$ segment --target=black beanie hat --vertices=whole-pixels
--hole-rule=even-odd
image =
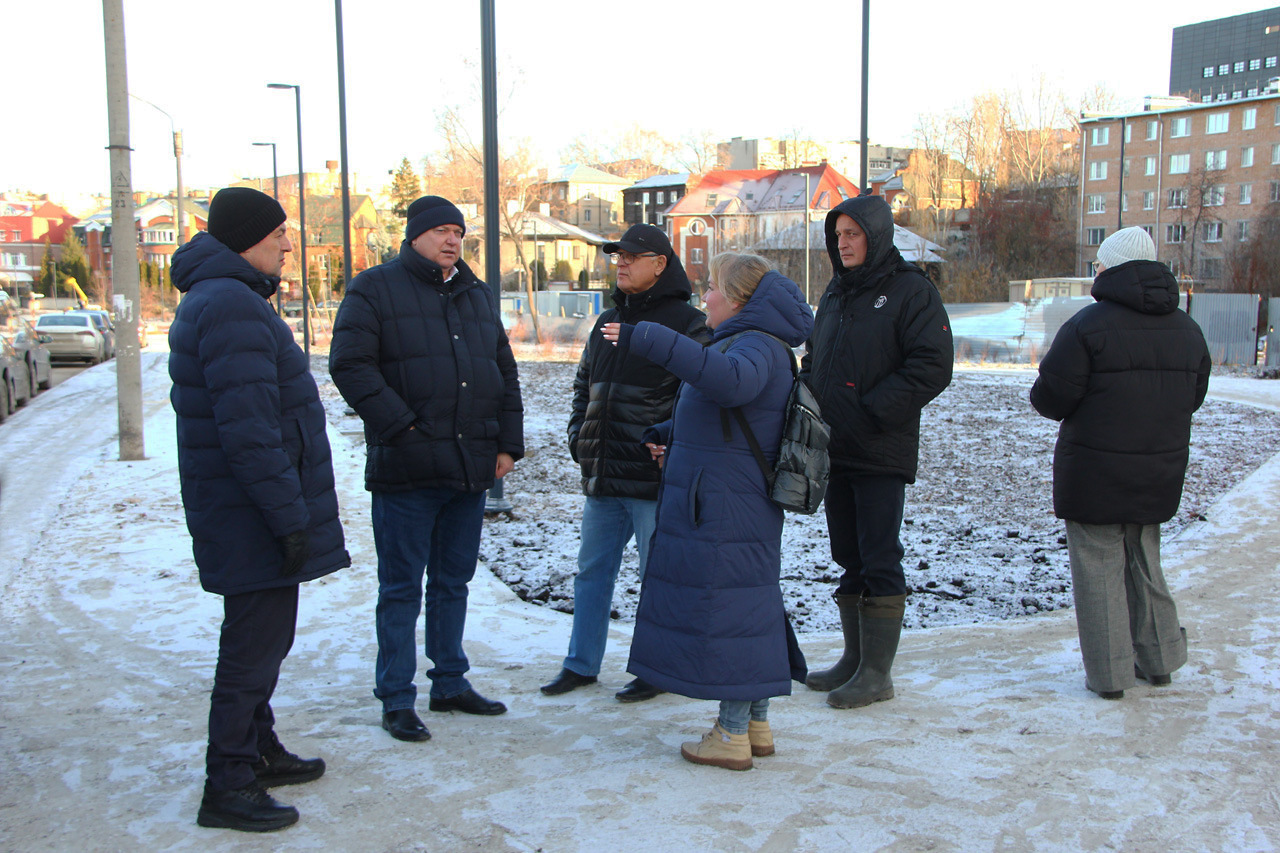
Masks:
[[[285,211],[275,199],[255,189],[244,187],[228,187],[217,192],[210,203],[207,230],[209,234],[234,252],[241,253],[256,245],[269,235],[287,219]]]
[[[424,232],[443,224],[455,224],[462,228],[464,233],[466,227],[462,212],[451,202],[439,196],[425,196],[414,201],[408,208],[405,236],[405,240],[410,242]]]

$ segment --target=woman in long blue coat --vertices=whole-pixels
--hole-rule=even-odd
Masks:
[[[788,628],[779,579],[783,511],[769,499],[764,474],[730,408],[740,408],[771,465],[776,455],[793,378],[791,349],[808,338],[814,317],[798,286],[755,255],[724,253],[712,259],[706,300],[707,322],[715,331],[709,347],[652,322],[602,327],[606,339],[667,369],[682,380],[672,419],[645,433],[653,455],[665,461],[656,530],[639,606],[628,671],[664,690],[695,698],[720,700],[720,717],[701,741],[682,744],[682,754],[688,761],[739,770],[751,768],[753,757],[774,753],[767,717],[769,697],[789,694],[792,677],[803,679],[803,661]]]

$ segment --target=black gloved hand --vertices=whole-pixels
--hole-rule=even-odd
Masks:
[[[284,560],[281,571],[282,575],[286,577],[292,576],[299,572],[307,561],[310,555],[309,537],[305,529],[278,538],[284,554]]]

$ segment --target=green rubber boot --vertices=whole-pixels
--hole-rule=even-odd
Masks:
[[[809,672],[804,683],[809,689],[819,691],[829,691],[845,683],[855,675],[860,662],[860,638],[859,615],[861,608],[861,595],[834,595],[838,607],[842,631],[844,638],[844,649],[841,657],[835,665],[829,669]]]
[[[857,671],[849,681],[828,693],[827,702],[832,707],[844,709],[856,708],[893,698],[894,692],[890,672],[898,647],[905,610],[906,595],[879,597],[867,597],[862,601],[860,625],[861,660]]]

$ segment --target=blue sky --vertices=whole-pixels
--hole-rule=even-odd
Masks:
[[[721,137],[802,134],[820,140],[858,137],[861,4],[791,0],[787,3],[599,2],[577,0],[549,3],[497,0],[499,75],[504,101],[499,130],[503,137],[529,137],[550,160],[578,134],[601,138],[637,122],[673,138],[708,129]],[[222,0],[219,4],[125,0],[130,91],[169,111],[185,138],[184,183],[192,187],[218,186],[244,175],[270,175],[270,149],[251,147],[253,141],[277,141],[282,173],[297,170],[293,93],[267,90],[268,81],[302,84],[305,168],[318,171],[339,155],[334,4],[315,0]],[[1086,0],[1053,6],[1001,0],[970,4],[873,0],[870,137],[883,144],[909,144],[917,114],[947,111],[983,91],[1029,84],[1039,73],[1074,98],[1101,82],[1131,106],[1147,94],[1166,94],[1172,27],[1267,7],[1249,2]],[[349,154],[358,181],[380,186],[403,155],[415,160],[437,147],[436,113],[442,106],[479,101],[479,2],[347,1],[345,11]],[[92,0],[67,0],[59,3],[27,3],[4,12],[10,111],[0,143],[0,188],[69,193],[107,190],[106,113],[101,4]],[[168,119],[150,107],[131,100],[134,187],[169,190],[174,182]]]

